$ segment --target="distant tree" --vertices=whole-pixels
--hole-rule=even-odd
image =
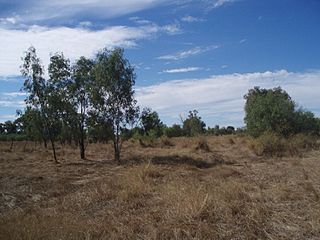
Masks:
[[[41,119],[41,113],[36,109],[29,107],[27,107],[24,112],[19,112],[19,118],[22,123],[24,131],[24,132],[28,137],[31,140],[36,141],[43,142],[46,148],[47,148],[47,138],[48,138],[44,124],[43,119],[42,117]]]
[[[235,128],[232,126],[227,126],[226,130],[227,132],[227,134],[234,134],[235,132]]]
[[[163,124],[160,119],[158,114],[156,111],[152,111],[152,109],[148,108],[144,108],[142,112],[140,117],[142,128],[145,134],[149,135],[150,131],[153,131],[158,138],[160,136],[164,133],[162,133],[163,128]]]
[[[189,111],[189,113],[188,118],[183,121],[183,129],[185,132],[187,136],[195,136],[201,134],[202,134],[205,132],[205,128],[206,124],[202,121],[200,116],[198,116],[198,111],[196,110],[192,110],[194,111]]]
[[[97,119],[102,119],[106,125],[111,125],[113,135],[112,137],[114,148],[114,153],[115,159],[120,165],[121,140],[120,138],[122,130],[126,128],[127,125],[132,125],[138,117],[138,109],[136,106],[136,101],[134,98],[134,92],[133,88],[136,76],[134,72],[134,68],[130,65],[129,61],[125,58],[122,49],[116,49],[112,51],[104,50],[97,55],[94,71],[95,80],[93,85],[91,99]]]
[[[5,132],[5,127],[3,123],[0,123],[0,134],[4,134]]]
[[[294,115],[294,122],[295,130],[294,128],[295,133],[302,133],[319,134],[320,128],[319,123],[318,125],[319,119],[315,118],[314,114],[312,112],[304,110],[300,108],[300,109],[297,110]]]
[[[170,127],[165,128],[165,135],[170,138],[173,137],[180,137],[185,135],[185,133],[181,126],[177,124],[174,124]]]
[[[248,93],[244,97],[246,101],[245,108],[245,118],[244,120],[246,124],[248,133],[253,136],[256,137],[267,131],[271,131],[280,135],[287,136],[293,132],[294,126],[294,114],[295,104],[289,95],[283,90],[279,87],[272,89],[260,89],[259,87],[255,87],[252,89],[250,89]]]
[[[12,121],[9,120],[4,123],[4,127],[6,134],[16,134],[17,132],[17,128],[16,124]]]

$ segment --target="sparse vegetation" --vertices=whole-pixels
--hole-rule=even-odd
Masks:
[[[41,145],[27,145],[28,155],[24,151],[24,142],[17,143],[14,152],[6,152],[10,147],[10,141],[0,145],[1,154],[0,239],[137,239],[212,239],[318,239],[320,230],[320,214],[318,210],[320,189],[318,150],[305,152],[303,159],[293,155],[278,160],[270,156],[262,159],[251,150],[245,137],[239,137],[235,135],[231,144],[229,136],[217,136],[202,138],[174,138],[168,139],[175,145],[164,149],[159,142],[151,148],[141,148],[138,141],[123,143],[123,160],[127,164],[119,166],[113,162],[112,144],[89,144],[86,151],[88,160],[82,161],[75,148],[57,146],[57,155],[61,161],[59,166],[50,161],[52,155]],[[200,143],[209,147],[210,151],[194,151],[194,145]]]

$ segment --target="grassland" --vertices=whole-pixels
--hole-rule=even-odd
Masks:
[[[58,152],[60,164],[54,164],[50,151],[30,143],[19,142],[9,151],[10,143],[0,142],[0,239],[76,239],[267,239],[320,239],[320,150],[312,150],[295,156],[269,157],[258,156],[252,148],[252,140],[246,137],[232,136],[214,137],[161,139],[151,143],[132,141],[124,143],[122,154],[123,164],[119,166],[112,161],[113,153],[111,145],[89,144],[87,150],[87,161],[80,160],[78,150],[69,146],[59,147]]]

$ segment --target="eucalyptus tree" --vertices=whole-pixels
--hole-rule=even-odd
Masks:
[[[22,76],[25,78],[23,89],[27,94],[25,101],[26,105],[31,109],[34,109],[39,112],[39,116],[44,124],[44,131],[43,135],[47,134],[52,146],[54,161],[58,163],[56,154],[54,141],[55,141],[56,130],[57,130],[55,122],[52,121],[52,117],[53,111],[51,108],[52,106],[52,102],[49,96],[52,91],[44,77],[44,68],[41,63],[41,59],[37,57],[36,50],[34,47],[30,47],[25,53],[23,59],[22,57],[23,63],[21,69]]]
[[[93,70],[94,62],[90,59],[84,58],[86,57],[81,57],[74,65],[72,69],[72,75],[71,82],[68,87],[69,92],[71,96],[71,100],[73,107],[76,111],[75,118],[75,131],[77,134],[77,140],[79,144],[80,151],[80,155],[81,159],[85,159],[85,147],[86,129],[88,118],[88,110],[90,106],[90,91],[93,81]]]
[[[93,85],[91,99],[93,107],[93,111],[99,121],[103,122],[107,125],[109,124],[112,130],[112,137],[114,148],[114,157],[118,164],[120,164],[120,155],[122,143],[120,138],[122,130],[126,128],[127,125],[132,125],[138,117],[138,108],[136,105],[136,101],[134,98],[134,92],[133,87],[135,83],[136,76],[134,72],[134,68],[130,65],[129,61],[125,58],[123,49],[116,49],[112,51],[108,51],[106,49],[97,54],[94,71],[95,80]]]

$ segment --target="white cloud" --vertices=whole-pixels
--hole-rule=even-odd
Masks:
[[[134,17],[130,17],[129,20],[135,23],[143,25],[148,24],[152,24],[152,22],[148,20],[139,18],[140,17],[135,16]]]
[[[101,30],[93,31],[82,28],[72,28],[66,27],[50,28],[38,26],[33,26],[25,30],[0,29],[0,76],[5,80],[4,76],[17,75],[20,73],[19,67],[21,64],[21,57],[28,47],[32,45],[36,48],[39,56],[43,61],[44,65],[47,66],[49,59],[49,53],[62,52],[69,58],[73,60],[81,56],[85,56],[90,57],[99,50],[105,47],[111,48],[117,46],[128,48],[136,46],[138,40],[150,38],[157,33],[173,34],[178,29],[174,27],[170,28],[169,25],[163,26],[159,26],[155,24],[151,24],[138,27],[116,26],[106,28]]]
[[[178,60],[190,57],[191,56],[197,55],[203,53],[219,48],[219,46],[217,45],[214,45],[203,48],[199,46],[188,50],[182,51],[177,52],[177,53],[166,55],[161,56],[156,59],[165,60]]]
[[[0,123],[4,123],[6,121],[11,120],[11,121],[15,119],[16,117],[16,115],[12,114],[0,114]]]
[[[220,75],[202,79],[186,79],[170,81],[159,84],[146,87],[141,87],[136,89],[136,97],[140,106],[148,106],[159,112],[160,116],[169,124],[175,123],[179,123],[179,114],[187,113],[190,109],[198,109],[202,117],[209,126],[213,126],[216,124],[242,126],[244,114],[244,101],[243,96],[247,93],[248,89],[258,86],[265,88],[271,88],[279,86],[286,90],[293,99],[302,106],[313,111],[320,117],[320,99],[313,96],[319,96],[320,86],[320,71],[300,73],[287,72],[286,70],[251,73]]]
[[[17,18],[13,17],[9,17],[5,18],[0,18],[0,24],[6,24],[4,25],[9,24],[16,24],[17,22]]]
[[[25,105],[24,101],[18,100],[0,100],[0,107],[17,108],[23,108]]]
[[[4,92],[6,93],[2,93],[2,95],[10,97],[13,97],[26,96],[26,93],[22,92]]]
[[[185,67],[187,68],[182,68],[170,69],[164,70],[163,73],[183,73],[197,71],[201,70],[203,68],[195,67]]]
[[[191,16],[183,16],[185,17],[181,18],[181,21],[186,22],[192,23],[193,22],[201,22],[206,21],[202,18],[199,18]]]
[[[95,18],[96,19],[107,19],[139,11],[170,2],[169,0],[164,0],[160,1],[156,0],[119,0],[115,1],[109,0],[69,0],[65,1],[57,0],[40,0],[36,1],[32,0],[25,0],[24,6],[24,10],[22,11],[17,10],[21,17],[21,20],[25,23],[31,23],[44,21],[48,20],[59,21],[62,19],[73,19],[80,18],[83,16],[87,19]]]
[[[215,8],[221,7],[222,6],[228,3],[232,3],[236,1],[237,0],[218,0],[214,2],[212,7]]]
[[[180,29],[180,24],[178,23],[175,23],[171,24],[165,25],[161,27],[161,30],[167,33],[168,34],[172,35],[181,34],[182,32],[181,27]]]
[[[242,39],[238,42],[241,44],[246,42],[248,40],[244,38],[245,39]]]

